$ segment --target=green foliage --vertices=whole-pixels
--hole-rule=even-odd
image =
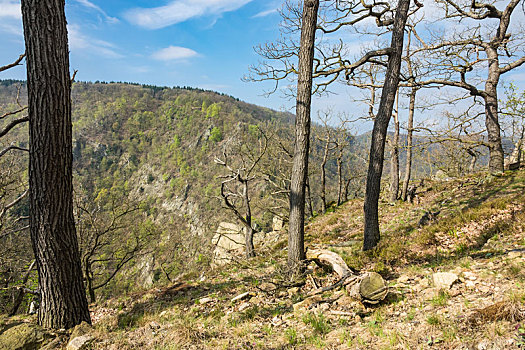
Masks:
[[[213,142],[218,142],[222,141],[223,137],[221,129],[217,127],[213,127],[212,131],[211,129],[209,140]]]
[[[433,314],[433,315],[428,316],[426,320],[429,325],[438,325],[442,322],[441,321],[439,317],[439,316]]]
[[[311,325],[315,332],[318,334],[324,335],[330,332],[331,328],[329,322],[322,313],[317,314],[317,315],[313,313],[308,313],[304,315],[302,319],[305,324],[307,324]]]
[[[284,331],[285,337],[288,343],[289,344],[293,346],[298,344],[298,337],[296,328],[293,327],[286,329],[285,332]]]
[[[215,103],[212,103],[206,110],[206,119],[210,118],[214,118],[218,116],[220,111],[221,111],[221,107],[219,104]]]

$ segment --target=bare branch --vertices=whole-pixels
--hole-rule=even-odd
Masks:
[[[9,131],[17,125],[29,121],[29,117],[26,117],[28,116],[13,120],[10,124],[7,125],[4,129],[0,131],[0,137],[2,137],[6,135]]]
[[[0,67],[0,72],[1,72],[19,65],[22,60],[23,60],[25,56],[25,52],[24,54],[20,55],[18,59],[12,63],[4,66]]]

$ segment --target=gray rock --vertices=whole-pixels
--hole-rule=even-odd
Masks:
[[[439,273],[434,273],[432,277],[434,285],[437,289],[441,289],[446,290],[450,289],[453,284],[459,280],[458,276],[456,274],[448,272],[437,272]]]
[[[216,265],[223,265],[232,261],[236,256],[240,256],[244,253],[245,241],[245,236],[243,227],[232,223],[221,222],[218,227],[216,233],[212,239],[212,243],[215,247],[213,254],[213,263]]]
[[[277,232],[278,231],[282,230],[284,225],[284,222],[282,218],[278,216],[274,216],[273,219],[272,226],[272,230]]]
[[[94,337],[88,334],[87,334],[77,337],[76,337],[70,341],[67,345],[66,350],[83,350],[88,348],[88,347],[94,339]]]
[[[235,297],[232,300],[231,298],[231,302],[235,302],[249,298],[251,295],[252,297],[252,293],[248,292],[247,292],[240,294]]]

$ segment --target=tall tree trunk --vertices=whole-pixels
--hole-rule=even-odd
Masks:
[[[391,183],[390,192],[391,190],[390,202],[393,203],[398,200],[400,175],[399,174],[399,146],[400,130],[398,112],[398,106],[396,106],[396,110],[393,115],[394,127],[394,134],[392,142],[391,159]],[[398,105],[399,94],[397,94],[396,100]]]
[[[306,187],[306,194],[307,198],[306,199],[309,212],[309,216],[312,217],[314,216],[314,212],[312,200],[310,184],[309,177],[311,176],[307,176]]]
[[[411,169],[413,153],[413,123],[415,108],[415,104],[417,89],[418,88],[412,87],[410,95],[409,108],[408,114],[407,137],[407,152],[405,168],[405,175],[403,183],[402,194],[402,200],[405,201],[407,200],[407,196],[409,184],[411,177]]]
[[[349,187],[352,180],[352,176],[350,176],[346,181],[344,187],[344,200],[345,202],[348,201],[349,197]]]
[[[498,54],[496,49],[492,48],[486,50],[487,55],[489,62],[489,69],[488,78],[485,85],[485,90],[486,94],[485,99],[486,127],[488,135],[489,155],[489,171],[493,173],[503,172],[504,168],[504,154],[501,139],[501,134],[498,113],[498,103],[497,88],[499,81],[500,75]]]
[[[478,157],[475,151],[474,150],[469,148],[465,151],[471,156],[471,159],[468,170],[469,173],[473,173],[475,169],[475,166],[477,161],[477,157]]]
[[[248,180],[243,181],[243,198],[246,210],[245,214],[246,226],[245,240],[246,254],[247,259],[248,258],[256,256],[253,241],[254,231],[252,223],[251,209],[248,188]]]
[[[343,161],[342,163],[343,152],[341,149],[340,151],[337,158],[337,163],[338,183],[338,194],[337,205],[339,206],[342,204],[343,200],[343,180],[342,171]]]
[[[82,280],[82,273],[73,213],[71,93],[71,80],[69,72],[69,56],[64,0],[22,0],[22,10],[27,62],[30,138],[29,180],[30,196],[30,225],[31,239],[37,266],[41,304],[38,313],[38,324],[48,328],[70,328],[84,321],[91,323],[87,300]]]
[[[330,143],[330,137],[329,132],[326,139],[326,141],[321,166],[321,195],[320,193],[322,208],[322,213],[325,213],[327,209],[326,196],[326,165],[328,158],[329,149]]]
[[[317,14],[319,6],[319,0],[304,0],[299,55],[296,112],[295,135],[294,155],[291,179],[290,208],[288,248],[288,266],[294,276],[302,272],[302,262],[305,258],[304,243],[305,186],[307,177],[310,134],[310,119],[312,84],[312,75],[316,27],[317,23]]]
[[[387,69],[379,109],[373,127],[366,187],[364,207],[364,214],[365,218],[363,251],[369,250],[375,247],[379,243],[380,237],[378,214],[378,204],[380,192],[380,187],[384,158],[384,151],[388,125],[392,112],[395,97],[398,86],[404,35],[404,29],[407,19],[410,0],[400,0],[398,6],[394,20],[394,25],[392,33],[391,52],[389,56]]]

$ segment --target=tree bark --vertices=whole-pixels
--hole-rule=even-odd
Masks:
[[[403,201],[407,201],[407,196],[409,184],[411,177],[411,170],[413,151],[413,123],[415,108],[415,104],[417,89],[413,87],[410,94],[409,107],[407,127],[407,152],[405,168],[405,175],[403,183],[402,194],[401,196]]]
[[[296,111],[294,155],[293,161],[291,181],[288,253],[288,266],[293,276],[302,272],[301,262],[305,259],[304,242],[305,189],[308,167],[308,160],[310,136],[310,119],[312,84],[312,75],[317,14],[319,6],[319,0],[305,0],[303,6],[301,36],[299,54]]]
[[[306,199],[309,212],[309,216],[312,217],[314,216],[314,212],[312,200],[311,191],[310,185],[309,176],[307,176],[306,185],[306,194],[307,198]]]
[[[322,161],[321,164],[321,195],[322,213],[325,213],[327,209],[326,194],[326,164],[328,159],[328,155],[330,146],[330,134],[328,130]]]
[[[340,206],[343,202],[343,176],[342,172],[343,162],[342,157],[343,159],[343,151],[342,148],[339,152],[337,159],[337,164],[338,184],[338,194],[337,205]],[[342,145],[339,146],[342,147]]]
[[[399,124],[398,111],[393,114],[394,128],[394,134],[392,142],[391,159],[391,185],[390,189],[391,191],[390,202],[392,203],[396,202],[398,198],[400,177],[399,174],[399,148],[400,128]]]
[[[243,191],[243,198],[246,210],[245,216],[246,222],[246,231],[245,236],[246,254],[247,258],[253,257],[256,255],[255,252],[254,245],[253,241],[254,231],[252,223],[252,219],[250,201],[248,189],[248,178],[243,183],[244,186]]]
[[[485,85],[485,89],[486,95],[484,99],[485,101],[485,110],[486,118],[485,122],[488,136],[489,160],[489,172],[494,173],[503,172],[504,168],[504,154],[501,139],[501,134],[498,113],[498,101],[497,88],[500,78],[499,59],[497,50],[491,47],[485,50],[489,61],[489,69],[488,78]]]
[[[378,112],[373,127],[366,187],[364,207],[364,214],[365,218],[363,251],[369,250],[375,247],[379,243],[380,237],[378,214],[378,204],[380,192],[380,185],[384,160],[384,152],[387,130],[393,107],[395,97],[399,81],[399,75],[401,63],[401,57],[403,48],[404,30],[407,18],[410,0],[400,0],[398,6],[394,20],[394,25],[392,33],[391,52],[389,56],[387,69]]]
[[[29,181],[30,195],[30,231],[39,279],[39,288],[41,304],[38,313],[38,323],[47,328],[70,328],[84,321],[91,323],[87,300],[82,280],[82,273],[73,213],[71,93],[71,83],[69,71],[69,56],[64,0],[22,0],[22,12],[27,61],[30,137]]]

